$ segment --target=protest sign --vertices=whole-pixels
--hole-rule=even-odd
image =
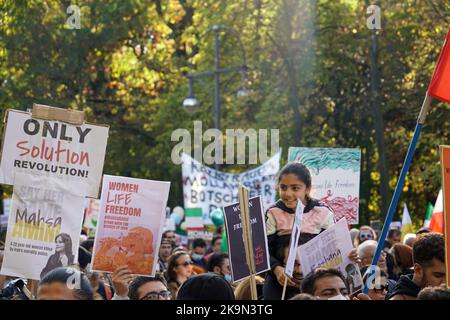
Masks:
[[[443,199],[444,221],[444,230],[445,248],[446,252],[445,256],[446,260],[446,282],[447,288],[450,288],[450,146],[440,146],[441,156],[442,179]]]
[[[247,278],[250,274],[249,268],[247,264],[246,259],[243,238],[243,234],[241,220],[241,213],[239,203],[234,204],[223,208],[224,212],[225,222],[227,237],[228,251],[230,259],[231,270],[233,283]],[[262,205],[261,197],[260,196],[249,199],[249,213],[251,224],[256,275],[270,269],[265,220]]]
[[[83,196],[98,197],[99,188],[101,180],[109,127],[89,124],[73,125],[61,121],[45,120],[32,118],[31,113],[14,110],[8,110],[6,117],[7,119],[0,168],[0,183],[15,185],[15,177],[17,173],[63,179],[74,193]]]
[[[169,182],[156,181],[105,175],[103,180],[99,220],[95,240],[93,256],[93,270],[103,272],[112,272],[119,267],[127,265],[132,274],[151,276],[155,274],[158,258],[158,252],[166,217],[166,205],[170,186]]]
[[[306,243],[298,248],[298,252],[303,274],[305,276],[317,268],[321,267],[328,268],[337,268],[344,274],[349,284],[351,293],[355,292],[361,288],[363,284],[360,272],[358,266],[351,261],[348,256],[350,252],[353,248],[350,235],[348,228],[346,219],[340,219],[337,223]]]
[[[292,278],[294,268],[295,260],[297,256],[298,243],[300,236],[301,224],[303,216],[304,208],[305,208],[302,202],[298,199],[295,214],[294,222],[292,230],[288,257],[285,269],[285,274]]]
[[[309,169],[312,179],[312,196],[324,202],[332,208],[338,220],[345,216],[349,224],[359,224],[359,194],[361,153],[360,149],[335,148],[305,148],[291,147],[289,149],[288,162],[294,161],[302,163]]]
[[[188,230],[187,233],[188,240],[201,239],[205,240],[206,241],[211,241],[213,238],[214,233],[209,231],[203,230]]]
[[[260,195],[262,199],[263,206],[267,207],[275,201],[276,192],[274,188],[275,181],[275,177],[279,170],[280,157],[281,153],[279,152],[262,165],[254,169],[239,174],[227,173],[218,171],[203,165],[188,155],[182,154],[182,173],[184,204],[184,208],[195,208],[200,207],[204,213],[209,213],[215,209],[230,205],[238,202],[238,187],[240,183],[250,190],[249,196],[254,197]]]
[[[39,280],[48,272],[57,267],[68,266],[77,263],[79,239],[83,216],[83,197],[72,194],[68,188],[58,179],[28,175],[16,174],[15,182],[6,238],[3,265],[0,273],[11,276]]]

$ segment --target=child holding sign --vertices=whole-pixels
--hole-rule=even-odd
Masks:
[[[310,197],[312,183],[311,174],[305,165],[296,162],[292,162],[283,167],[278,175],[277,187],[280,197],[280,199],[266,211],[266,224],[270,257],[271,271],[282,286],[284,285],[285,278],[283,262],[278,259],[276,253],[276,246],[277,240],[280,236],[287,235],[291,233],[295,215],[295,209],[299,199],[305,206],[301,227],[302,238],[312,238],[335,223],[334,214],[330,208],[322,202]],[[295,286],[295,283],[288,278],[288,286]]]

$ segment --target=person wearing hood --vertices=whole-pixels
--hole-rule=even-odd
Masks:
[[[434,287],[441,285],[445,280],[445,251],[444,238],[441,234],[435,233],[427,233],[418,237],[413,247],[413,268],[414,272],[412,274],[402,275],[396,285],[393,291],[386,296],[386,299],[391,300],[416,300],[419,293],[422,289],[429,286]]]

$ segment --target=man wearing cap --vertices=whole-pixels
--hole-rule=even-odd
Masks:
[[[159,249],[159,255],[158,264],[159,272],[163,273],[167,270],[169,257],[171,256],[173,249],[173,242],[166,238],[163,238]]]

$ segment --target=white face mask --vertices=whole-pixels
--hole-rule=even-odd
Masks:
[[[348,300],[350,299],[346,297],[341,294],[339,294],[335,296],[328,299],[329,300]]]
[[[204,256],[199,254],[193,253],[191,256],[193,260],[197,261],[201,260]]]
[[[224,274],[224,278],[227,282],[231,283],[232,282],[232,278],[231,275],[227,274]]]

